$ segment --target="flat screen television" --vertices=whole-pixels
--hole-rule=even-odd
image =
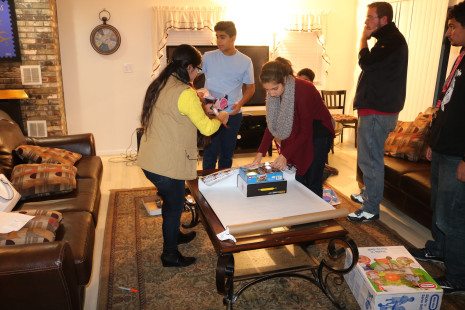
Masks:
[[[261,85],[259,81],[259,75],[261,68],[269,59],[269,46],[236,45],[236,49],[251,58],[253,64],[254,70],[255,87],[255,91],[254,95],[249,102],[244,105],[250,106],[261,106],[265,105],[266,92]],[[211,51],[217,49],[217,45],[193,45],[203,54],[208,51]],[[166,48],[166,52],[167,60],[169,60],[173,54],[174,50],[177,46],[172,46],[168,45]],[[199,80],[194,81],[195,87],[199,88],[203,87],[204,83],[203,75],[201,75]]]

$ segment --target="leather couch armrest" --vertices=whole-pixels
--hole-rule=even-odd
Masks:
[[[87,156],[96,156],[95,142],[93,134],[89,133],[85,133],[81,134],[62,136],[58,136],[38,138],[28,138],[28,144],[38,145],[39,146],[59,148],[78,153]]]
[[[82,309],[83,299],[81,295],[81,289],[78,285],[72,252],[68,243],[57,241],[57,242],[17,245],[0,247],[0,297],[2,309]]]

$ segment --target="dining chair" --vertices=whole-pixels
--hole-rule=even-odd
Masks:
[[[342,124],[342,129],[340,135],[342,143],[343,139],[343,129],[348,128],[353,128],[355,131],[355,146],[357,148],[358,118],[354,116],[344,114],[345,110],[346,94],[346,90],[337,90],[333,91],[327,90],[321,90],[322,98],[326,105],[329,110],[341,110],[340,114],[338,113],[331,113],[336,123]]]

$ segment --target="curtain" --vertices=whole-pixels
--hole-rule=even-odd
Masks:
[[[283,28],[287,31],[314,32],[316,33],[318,42],[322,48],[322,58],[327,65],[331,64],[330,63],[330,59],[326,52],[325,43],[325,39],[327,31],[327,19],[328,13],[322,11],[318,12],[308,12],[298,13],[290,15],[289,20]],[[276,49],[279,45],[279,41],[275,47]]]
[[[222,7],[154,7],[152,17],[152,78],[158,74],[160,69],[160,60],[163,56],[163,53],[168,35],[168,30],[194,30],[192,31],[208,29],[213,32],[214,25],[219,21],[223,20],[224,10]]]

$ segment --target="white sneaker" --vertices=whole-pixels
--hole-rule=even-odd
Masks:
[[[357,203],[362,204],[363,204],[363,198],[361,194],[351,194],[350,199],[351,197],[351,200]]]
[[[357,223],[371,221],[380,219],[379,218],[379,214],[376,214],[376,215],[366,212],[361,209],[359,209],[352,213],[348,214],[347,219],[352,222],[359,222]]]

